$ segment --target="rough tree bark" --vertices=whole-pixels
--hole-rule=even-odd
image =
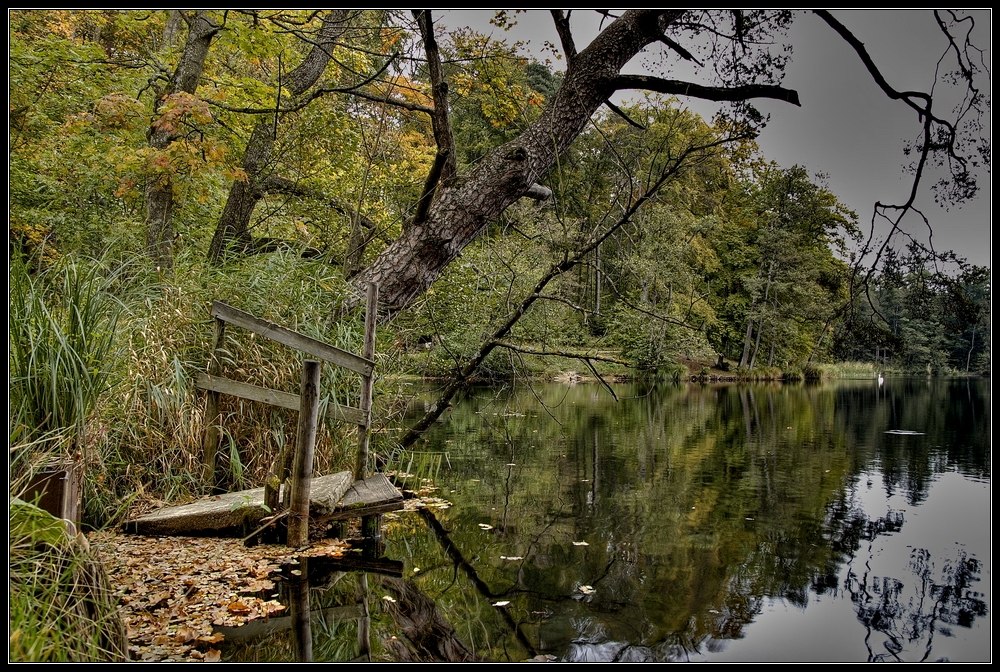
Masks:
[[[214,20],[213,13],[207,10],[198,10],[190,14],[182,13],[181,18],[187,23],[188,32],[184,48],[179,61],[165,89],[161,92],[156,101],[156,116],[159,117],[162,105],[170,95],[182,92],[193,94],[197,88],[212,40],[222,27],[224,22]],[[174,230],[172,216],[174,202],[172,181],[168,171],[149,180],[145,191],[146,215],[145,219],[147,254],[160,269],[171,268],[173,261]],[[154,123],[150,127],[147,134],[149,145],[156,150],[164,150],[179,137],[175,130]]]
[[[272,152],[275,140],[276,119],[262,115],[257,122],[245,147],[242,166],[248,178],[234,181],[216,228],[209,248],[208,259],[213,264],[220,264],[229,248],[235,246],[252,247],[250,224],[252,214],[258,202],[268,191],[270,172],[272,168]],[[286,89],[295,97],[301,96],[317,83],[328,65],[335,42],[344,33],[350,13],[345,9],[336,9],[326,14],[310,51],[299,65],[282,78],[280,86]]]
[[[619,75],[626,63],[646,46],[662,38],[664,30],[684,17],[687,10],[628,10],[602,31],[585,50],[568,57],[565,80],[539,119],[519,137],[489,152],[466,174],[457,176],[449,185],[440,185],[424,221],[412,225],[352,282],[361,289],[371,280],[379,284],[381,307],[388,318],[406,307],[432,284],[448,264],[512,203],[524,196],[582,131],[591,116],[617,89],[656,87],[657,91],[727,100],[765,96],[798,103],[795,92],[769,85],[740,86],[738,90],[697,87],[678,81],[649,78],[639,81]]]

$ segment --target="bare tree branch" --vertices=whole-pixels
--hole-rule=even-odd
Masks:
[[[562,9],[551,9],[550,11],[559,37],[568,66],[572,63],[577,53],[573,36],[570,28],[569,19],[569,13],[564,14]]]
[[[429,77],[431,81],[434,109],[431,115],[432,125],[437,151],[436,157],[425,183],[422,194],[418,200],[416,211],[410,225],[418,225],[425,221],[439,183],[448,183],[453,179],[457,171],[457,158],[448,110],[448,86],[442,71],[440,53],[434,33],[433,19],[430,9],[411,10],[420,30],[427,59]]]
[[[434,114],[433,108],[403,100],[387,96],[375,95],[362,91],[356,90],[346,92],[356,97],[368,100],[375,102],[413,111],[421,112],[430,115]]]
[[[623,119],[630,125],[640,130],[647,130],[645,126],[634,120],[620,108],[609,100],[603,104]]]
[[[540,202],[547,200],[552,197],[553,193],[551,189],[543,185],[537,183],[533,183],[524,194],[524,196]]]
[[[699,65],[704,65],[693,54],[681,45],[669,37],[665,35],[659,38],[661,42],[686,60],[691,61]]]
[[[752,84],[730,87],[716,87],[646,75],[619,75],[612,83],[613,90],[632,89],[643,89],[670,95],[685,96],[720,102],[730,102],[743,101],[756,98],[766,98],[779,100],[800,106],[798,92],[777,85],[759,84]]]

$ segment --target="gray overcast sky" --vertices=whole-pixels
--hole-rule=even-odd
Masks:
[[[799,92],[802,108],[774,101],[761,101],[757,107],[772,118],[758,141],[764,155],[786,167],[797,164],[828,175],[827,184],[841,201],[856,211],[861,225],[867,233],[874,201],[897,203],[905,200],[909,183],[902,171],[904,142],[920,132],[915,113],[903,103],[890,100],[878,89],[850,47],[817,17],[805,12],[796,19],[787,37],[795,50],[783,84]],[[891,85],[900,90],[930,88],[936,62],[945,47],[931,13],[926,10],[839,10],[832,13],[860,38]],[[918,203],[934,227],[934,247],[940,251],[950,249],[978,265],[991,266],[991,180],[984,172],[979,197],[949,212],[936,207],[928,187],[924,188]],[[495,10],[442,10],[435,13],[442,27],[468,27],[503,40],[529,40],[531,51],[540,50],[545,40],[558,43],[548,11],[531,10],[518,16],[518,26],[507,33],[489,24]],[[578,10],[572,14],[578,49],[582,49],[596,32],[600,18],[594,11]],[[986,50],[986,63],[991,68],[991,11],[977,9],[974,42]],[[926,226],[915,217],[904,221],[905,229],[926,242]],[[692,100],[691,107],[709,116],[712,105]],[[642,57],[630,63],[629,70],[643,71]],[[876,236],[884,236],[888,228],[876,228]],[[934,181],[933,174],[924,180],[927,187]],[[982,82],[984,89],[991,92],[989,81]]]

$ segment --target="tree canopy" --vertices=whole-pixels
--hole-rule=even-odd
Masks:
[[[604,13],[600,30],[584,45],[573,29],[581,10],[551,10],[562,70],[523,56],[516,45],[487,38],[469,29],[442,31],[433,10],[20,10],[10,12],[10,236],[13,249],[51,253],[104,251],[110,242],[143,251],[157,269],[168,270],[179,253],[201,256],[217,267],[282,249],[332,264],[357,289],[374,280],[380,287],[380,311],[388,318],[439,302],[426,293],[441,277],[466,278],[447,290],[458,302],[463,281],[497,286],[509,274],[500,315],[517,303],[510,298],[546,277],[559,288],[534,311],[542,323],[569,319],[595,338],[613,331],[622,348],[650,364],[708,347],[745,365],[809,361],[828,353],[837,321],[847,315],[860,326],[862,313],[884,330],[892,320],[871,295],[881,274],[890,277],[899,251],[894,238],[868,235],[817,175],[769,162],[753,142],[765,121],[753,103],[764,98],[799,106],[798,94],[781,83],[791,55],[785,38],[797,11],[643,9]],[[876,203],[873,211],[896,231],[923,187],[932,185],[948,203],[973,196],[978,168],[990,158],[982,120],[990,102],[973,18],[951,10],[927,13],[941,34],[942,54],[935,81],[965,92],[954,110],[940,110],[938,84],[925,91],[898,89],[883,73],[862,42],[828,10],[813,13],[848,45],[883,94],[915,113],[911,190],[902,204]],[[702,119],[683,108],[692,98],[727,103],[716,119]],[[647,74],[627,74],[625,66],[638,55],[646,56]],[[499,11],[494,23],[507,27],[519,19],[517,12]],[[914,248],[930,266],[948,256]],[[627,104],[614,96],[631,91]]]

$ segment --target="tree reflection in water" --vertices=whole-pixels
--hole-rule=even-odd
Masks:
[[[875,540],[881,534],[899,532],[903,525],[903,513],[892,510],[882,517],[870,520],[863,512],[853,511],[840,542],[850,546],[851,561],[844,587],[854,604],[858,619],[866,628],[865,642],[870,662],[903,661],[907,654],[919,656],[918,660],[925,661],[931,657],[935,634],[951,635],[949,626],[971,627],[976,617],[986,615],[987,607],[981,593],[971,590],[970,586],[979,581],[982,567],[981,562],[960,549],[955,557],[936,559],[942,568],[935,572],[935,559],[926,548],[912,548],[907,566],[913,575],[905,580],[895,577],[874,575],[871,570]],[[868,548],[863,554],[856,553],[863,546]]]
[[[918,381],[908,389],[898,384],[876,401],[870,385],[695,387],[648,391],[623,387],[614,404],[586,388],[537,390],[559,422],[538,411],[534,393],[474,395],[456,406],[445,425],[427,436],[427,450],[448,450],[451,464],[434,484],[453,506],[398,517],[387,535],[387,553],[408,567],[394,579],[372,578],[370,635],[372,660],[528,660],[552,655],[566,661],[865,660],[975,660],[989,657],[989,597],[973,591],[989,591],[988,517],[990,465],[989,430],[981,409],[972,423],[962,404],[988,408],[986,395],[955,395],[952,388]],[[359,582],[349,575],[313,597],[314,654],[317,660],[352,660],[358,650],[359,615],[342,610],[357,600]],[[893,427],[919,428],[925,435],[898,437],[884,434]],[[316,630],[322,614],[340,616],[321,636]]]

